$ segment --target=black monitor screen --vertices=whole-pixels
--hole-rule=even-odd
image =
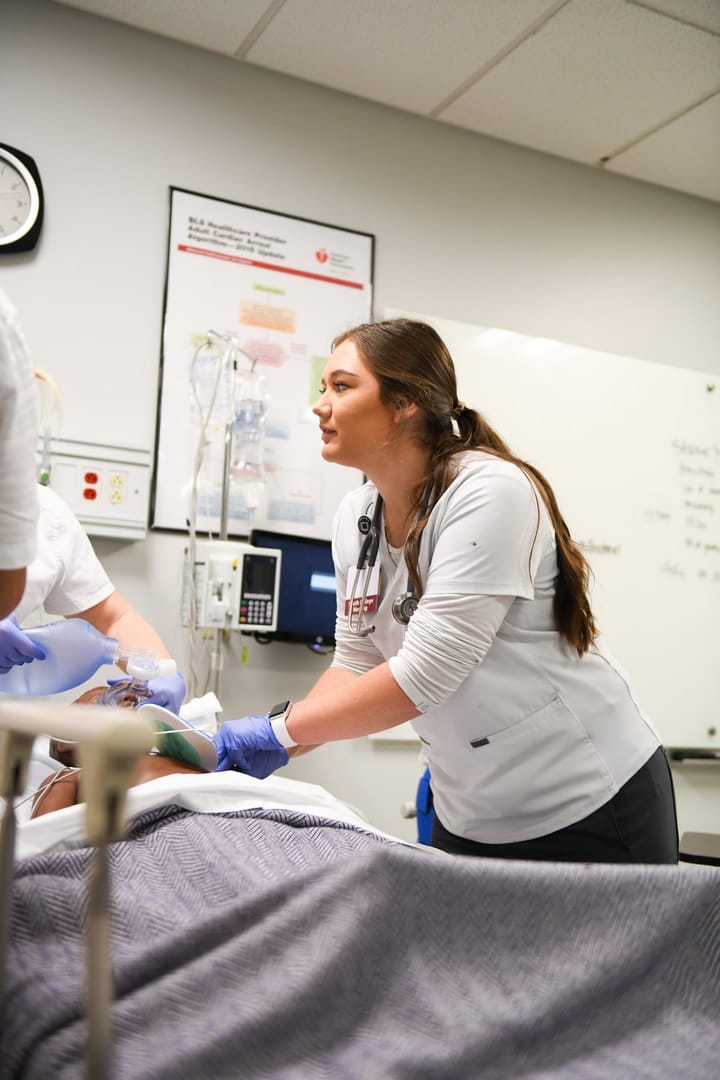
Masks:
[[[317,646],[334,646],[336,607],[335,575],[330,541],[292,536],[255,528],[249,536],[252,546],[279,549],[282,553],[277,629],[272,636],[279,640],[299,642]]]

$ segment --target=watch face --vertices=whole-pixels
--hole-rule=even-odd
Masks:
[[[35,164],[23,154],[24,160],[9,147],[0,146],[0,251],[11,249],[16,250],[27,250],[33,246],[37,239],[42,214],[41,195],[38,179],[26,162]]]

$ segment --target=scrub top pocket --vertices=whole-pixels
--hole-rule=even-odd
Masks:
[[[506,842],[505,829],[511,828],[513,841],[545,834],[583,817],[612,796],[614,790],[612,777],[582,725],[557,693],[550,700],[520,720],[494,733],[470,735],[465,744],[462,770],[466,778],[472,777],[470,788],[463,792],[462,807],[453,804],[452,785],[437,784],[436,805],[441,820],[454,822],[452,830],[477,841]],[[436,777],[436,765],[433,760],[430,771]]]

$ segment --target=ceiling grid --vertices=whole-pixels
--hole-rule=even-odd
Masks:
[[[720,0],[362,0],[243,0],[243,4],[214,0],[94,0],[52,0],[58,3],[348,94],[543,152],[720,202]]]

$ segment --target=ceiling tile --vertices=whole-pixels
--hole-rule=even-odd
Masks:
[[[607,169],[717,200],[716,103],[692,107],[720,87],[720,0],[284,0],[66,0],[53,2],[145,30],[382,103],[426,115],[483,134],[586,163],[617,154]]]
[[[532,148],[592,164],[717,88],[720,78],[720,38],[621,0],[574,0],[440,115],[440,119]]]
[[[630,0],[631,3],[636,3],[681,20],[715,33],[720,34],[720,3],[716,0]]]
[[[193,44],[218,53],[233,55],[266,11],[270,0],[242,0],[241,4],[233,0],[170,0],[98,0],[60,0],[64,5],[82,10],[173,39]]]
[[[288,0],[245,57],[250,62],[368,99],[415,112],[427,113],[533,22],[557,6],[557,0],[482,0],[451,0],[391,0]]]
[[[617,157],[606,166],[607,170],[655,183],[720,202],[720,93]]]

